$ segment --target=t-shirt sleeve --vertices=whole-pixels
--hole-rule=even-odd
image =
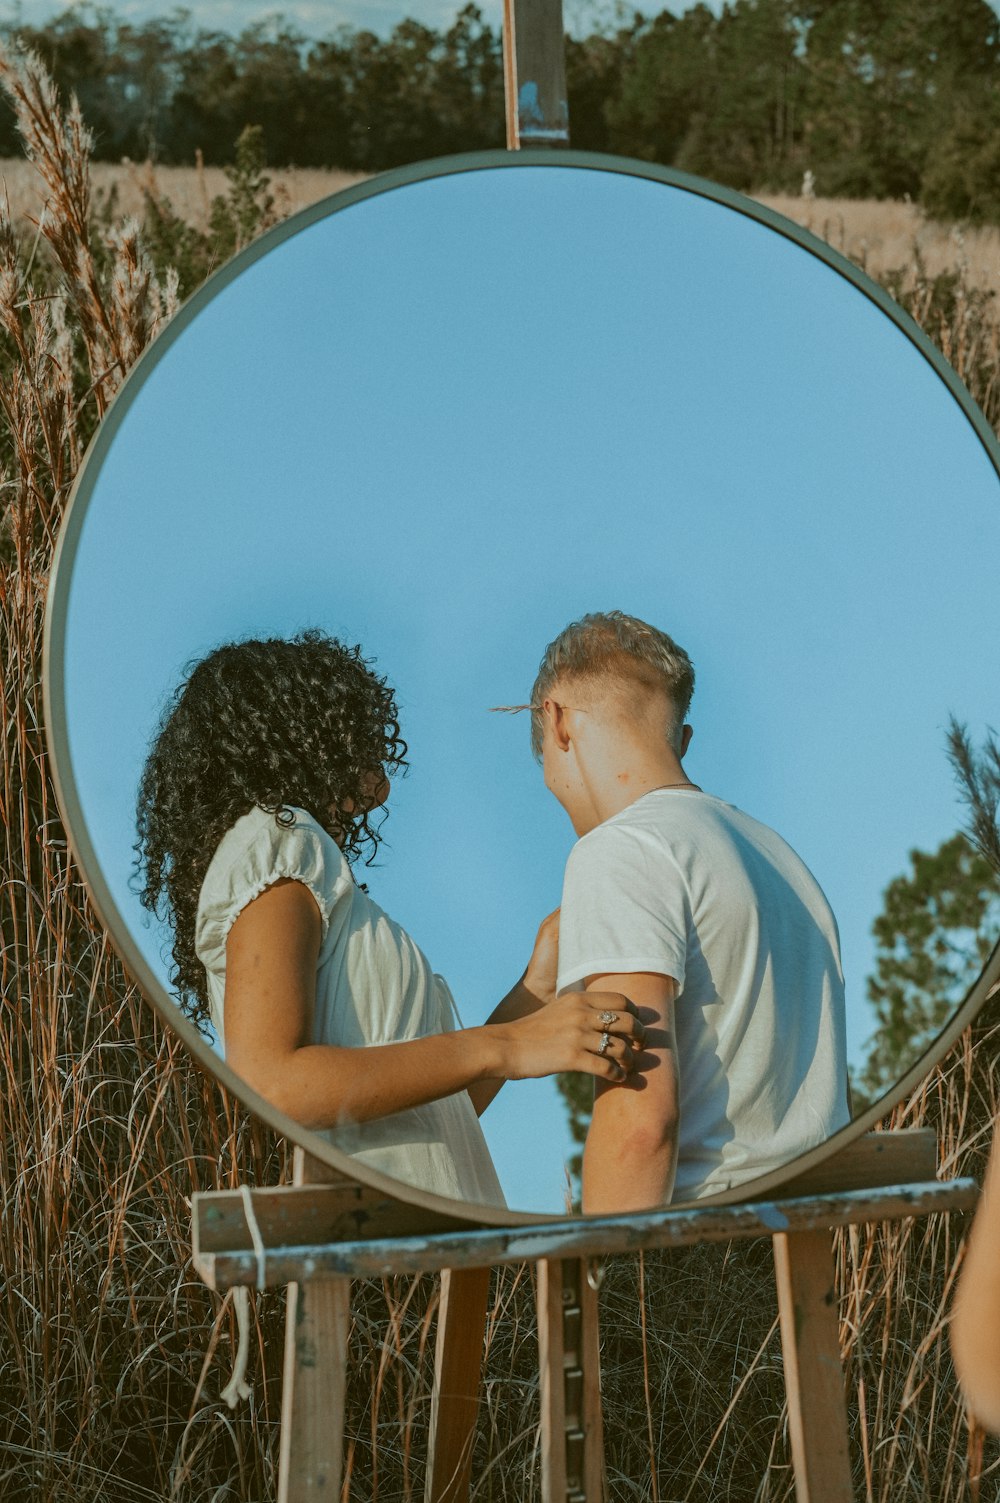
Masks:
[[[661,853],[653,853],[633,833],[611,827],[599,827],[580,840],[572,850],[565,872],[560,921],[557,991],[562,993],[594,974],[648,972],[674,977],[679,990],[684,985],[690,906],[687,890],[679,869]]]
[[[320,913],[323,943],[327,937],[336,905],[350,890],[352,880],[344,857],[332,838],[309,816],[298,812],[292,825],[279,826],[272,815],[255,810],[247,830],[242,820],[222,839],[206,875],[199,901],[195,941],[196,952],[208,970],[224,968],[226,939],[239,913],[259,894],[282,878],[299,881],[311,891]]]

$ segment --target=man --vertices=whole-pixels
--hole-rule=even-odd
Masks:
[[[804,864],[775,832],[690,782],[681,764],[692,734],[685,720],[695,682],[689,657],[666,633],[618,611],[585,616],[562,631],[544,655],[531,697],[533,750],[542,760],[546,785],[564,807],[579,838],[567,863],[561,910],[557,991],[581,988],[624,993],[639,1007],[648,1044],[637,1069],[623,1083],[599,1080],[583,1158],[583,1210],[588,1213],[622,1212],[710,1194],[755,1178],[821,1142],[849,1120],[843,979],[836,922],[822,891]]]

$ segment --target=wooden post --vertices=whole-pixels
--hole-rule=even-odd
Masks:
[[[605,1493],[599,1359],[599,1335],[596,1292],[587,1279],[584,1259],[544,1260],[537,1264],[537,1287],[540,1375],[542,1503],[603,1503]]]
[[[343,1462],[343,1427],[350,1306],[350,1279],[341,1275],[288,1284],[277,1503],[340,1503]],[[293,1161],[293,1184],[335,1183],[340,1177],[296,1146]]]
[[[829,1229],[774,1234],[773,1243],[792,1454],[796,1485],[796,1503],[850,1503],[853,1498],[848,1443],[848,1434],[831,1235]]]
[[[504,0],[504,70],[508,149],[515,150],[523,146],[568,146],[569,137],[562,0]]]
[[[478,1407],[490,1274],[489,1266],[464,1270],[444,1270],[438,1319],[425,1494],[425,1503],[467,1503],[471,1475],[472,1453]]]

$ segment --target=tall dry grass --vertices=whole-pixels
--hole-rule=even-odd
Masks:
[[[878,279],[920,257],[927,276],[932,278],[963,264],[968,287],[1000,293],[1000,226],[959,227],[930,219],[920,204],[893,200],[846,200],[763,193],[756,198],[828,242]],[[208,230],[212,201],[228,187],[225,168],[197,163],[188,166],[125,162],[93,162],[90,175],[96,195],[113,201],[121,213],[142,217],[148,198],[168,201],[179,216],[201,232]],[[288,167],[269,169],[278,213],[289,215],[364,178],[365,174],[329,169]],[[14,220],[39,216],[46,199],[46,186],[30,163],[21,159],[0,159],[0,184],[8,196]]]
[[[194,1066],[136,996],[96,920],[68,851],[52,794],[42,727],[39,633],[54,536],[87,439],[129,367],[175,305],[174,280],[155,271],[134,218],[98,225],[88,135],[75,107],[62,114],[40,67],[0,60],[45,204],[31,228],[0,212],[0,453],[4,520],[0,560],[0,652],[4,668],[0,800],[0,1134],[0,1497],[13,1503],[262,1502],[274,1496],[283,1300],[277,1293],[253,1296],[252,1398],[232,1411],[220,1399],[236,1335],[230,1301],[208,1292],[190,1271],[188,1201],[191,1190],[285,1179],[287,1151]],[[612,1260],[602,1291],[608,1469],[613,1502],[729,1499],[773,1503],[792,1497],[769,1246],[760,1242]],[[962,1217],[840,1232],[837,1243],[842,1328],[858,1496],[875,1501],[996,1497],[998,1449],[965,1421],[945,1338],[947,1303],[961,1257]],[[345,1497],[389,1503],[421,1497],[436,1286],[429,1278],[362,1284],[354,1300]],[[480,1503],[538,1499],[537,1362],[531,1271],[520,1267],[495,1275],[473,1493]],[[980,1171],[998,1101],[1000,1006],[995,1003],[898,1113],[895,1122],[936,1126],[945,1173]],[[990,411],[995,411],[996,330],[962,267],[937,272],[911,259],[905,293]]]

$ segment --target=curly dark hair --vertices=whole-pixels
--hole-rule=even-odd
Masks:
[[[366,864],[375,857],[384,815],[373,825],[374,812],[367,807],[372,772],[406,769],[407,746],[400,736],[394,692],[356,646],[350,647],[314,628],[291,638],[252,639],[221,645],[189,669],[165,708],[142,772],[137,799],[136,874],[142,906],[170,924],[174,932],[172,981],[183,1009],[200,1026],[209,1017],[206,975],[194,947],[197,906],[202,883],[218,844],[236,820],[256,806],[274,815],[279,826],[292,823],[291,805],[306,810],[339,841],[351,863],[369,847]],[[352,801],[354,813],[343,813],[343,801]]]

